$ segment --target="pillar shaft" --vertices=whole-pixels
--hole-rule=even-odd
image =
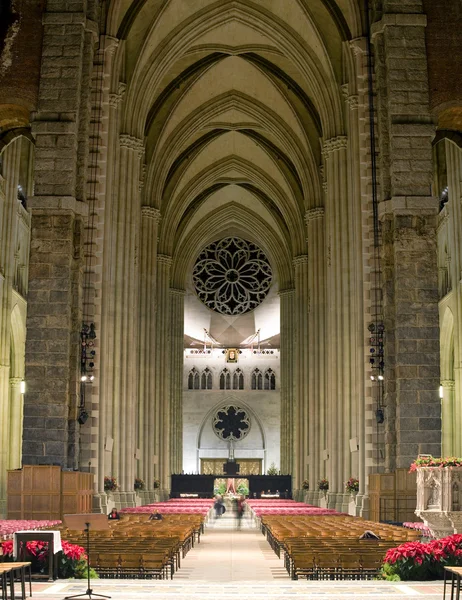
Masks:
[[[155,385],[156,378],[153,366],[155,362],[156,318],[156,285],[157,249],[158,224],[160,219],[160,211],[148,206],[142,206],[140,261],[140,328],[139,370],[140,376],[139,399],[139,420],[138,447],[142,451],[138,469],[141,477],[145,482],[148,490],[152,490],[154,480],[156,476],[154,460],[158,443],[157,436],[159,432],[156,422]]]
[[[183,450],[182,444],[183,428],[183,408],[182,404],[183,392],[183,371],[184,349],[184,299],[185,291],[176,289],[170,289],[170,304],[171,308],[170,319],[170,350],[171,354],[170,359],[170,451],[171,455],[170,468],[172,473],[181,473],[182,468]]]
[[[162,490],[170,489],[170,396],[169,389],[170,379],[169,366],[170,360],[169,343],[170,321],[170,271],[172,260],[169,256],[157,255],[157,304],[156,327],[156,350],[155,355],[156,389],[155,399],[156,407],[156,434],[157,443],[156,452],[158,467],[158,474]]]
[[[281,419],[280,466],[281,473],[286,474],[292,474],[294,470],[294,408],[295,396],[294,391],[295,387],[294,382],[295,333],[294,316],[294,300],[295,292],[292,288],[279,292],[280,300],[281,322],[281,345],[280,352],[281,386],[280,390],[281,398]]]

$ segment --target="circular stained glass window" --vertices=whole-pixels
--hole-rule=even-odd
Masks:
[[[235,441],[243,439],[250,432],[250,419],[245,410],[235,405],[229,405],[221,408],[214,415],[212,424],[215,434],[221,439],[228,441],[235,440]]]
[[[272,280],[272,271],[268,260],[262,250],[252,243],[236,237],[229,237],[208,245],[200,254],[194,266],[193,273],[193,281],[196,293],[201,301],[210,309],[225,315],[237,315],[246,313],[256,308],[265,298],[270,288]]]

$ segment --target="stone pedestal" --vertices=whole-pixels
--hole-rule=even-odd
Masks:
[[[420,467],[417,472],[417,507],[415,512],[425,523],[430,529],[435,537],[439,538],[462,532],[462,513],[461,509],[462,499],[462,467]]]

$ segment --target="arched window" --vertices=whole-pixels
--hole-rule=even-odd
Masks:
[[[188,389],[192,390],[195,389],[200,389],[200,383],[199,372],[195,369],[197,368],[193,368],[190,372],[188,378]]]
[[[258,390],[259,390],[263,389],[262,380],[262,374],[260,370],[259,369],[255,369],[252,373],[251,382],[251,389]]]
[[[231,378],[229,370],[226,368],[221,372],[220,377],[220,389],[231,389]]]
[[[243,390],[244,388],[244,378],[242,370],[238,368],[239,369],[236,369],[233,375],[233,389],[236,390]]]
[[[275,375],[274,371],[270,368],[266,370],[264,377],[264,389],[267,390],[275,390],[276,386],[275,379]]]
[[[212,389],[212,374],[209,368],[208,367],[202,372],[201,379],[201,389],[208,389],[208,390]]]

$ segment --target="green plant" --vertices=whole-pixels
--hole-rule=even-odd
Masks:
[[[270,476],[278,475],[278,470],[274,462],[272,462],[270,466],[267,470],[267,475],[272,475]]]
[[[153,483],[153,487],[154,489],[158,489],[160,486],[160,481],[158,479],[154,479]]]
[[[308,480],[304,480],[302,483],[302,489],[307,490],[309,490],[309,482]]]
[[[240,483],[237,489],[237,493],[242,495],[247,496],[249,495],[249,489],[244,483]]]
[[[214,490],[214,494],[216,495],[218,494],[222,496],[226,493],[226,484],[223,482],[222,482],[215,486]]]

